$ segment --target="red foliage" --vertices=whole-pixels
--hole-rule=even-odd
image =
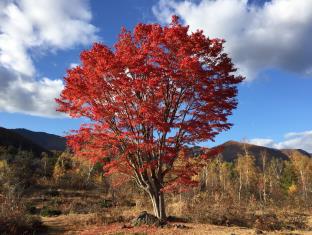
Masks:
[[[113,50],[100,43],[95,43],[91,49],[81,53],[81,65],[67,71],[65,79],[65,87],[57,101],[59,105],[58,111],[65,112],[72,117],[85,117],[90,120],[90,124],[81,126],[80,130],[73,132],[68,138],[68,143],[77,155],[96,161],[106,162],[104,169],[107,174],[118,172],[124,173],[132,177],[143,187],[151,179],[158,179],[160,183],[160,190],[164,188],[164,178],[167,173],[175,173],[182,177],[174,177],[177,183],[192,183],[191,176],[194,175],[193,167],[187,165],[183,168],[175,169],[174,162],[178,157],[178,153],[186,146],[213,139],[219,133],[230,128],[227,118],[236,107],[237,84],[241,82],[243,78],[235,74],[235,69],[229,57],[223,51],[223,39],[208,39],[201,30],[190,34],[187,27],[179,24],[177,17],[173,17],[172,23],[168,26],[163,27],[158,24],[138,24],[132,33],[123,29]]]

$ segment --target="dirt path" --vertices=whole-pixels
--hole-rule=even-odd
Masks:
[[[42,217],[42,221],[48,228],[47,232],[43,233],[51,235],[61,234],[70,235],[74,234],[89,235],[98,235],[115,234],[124,235],[140,233],[143,234],[151,234],[160,235],[164,234],[183,235],[204,235],[208,234],[215,235],[229,235],[233,234],[238,235],[251,235],[260,234],[254,229],[250,229],[239,227],[230,227],[218,226],[206,224],[199,224],[189,223],[185,224],[188,228],[177,228],[173,225],[172,228],[157,228],[145,227],[125,228],[122,223],[116,223],[108,225],[102,226],[96,226],[88,225],[88,222],[92,216],[92,214],[78,215],[74,214],[72,215],[64,215],[56,217]],[[289,235],[293,234],[308,235],[312,235],[312,231],[279,231],[277,232],[262,232],[262,234],[273,235]]]
[[[115,235],[142,234],[165,235],[227,235],[254,235],[258,234],[273,235],[312,235],[312,232],[304,231],[286,231],[270,232],[258,231],[254,229],[250,229],[239,227],[229,227],[219,226],[204,224],[187,224],[188,228],[181,229],[175,228],[158,228],[160,229],[153,228],[141,227],[128,229],[126,228],[122,228],[122,224],[114,224],[112,225],[93,228],[90,228],[81,232],[80,235],[109,235],[107,234]]]
[[[90,217],[90,214],[74,214],[70,215],[63,215],[55,217],[42,217],[42,221],[45,227],[46,225],[47,229],[47,230],[44,234],[54,235],[59,234],[81,234],[81,232],[85,230],[88,225],[88,221]]]
[[[194,235],[204,235],[208,234],[215,235],[229,235],[233,234],[238,235],[240,234],[245,235],[254,235],[255,231],[251,229],[246,229],[235,227],[228,228],[228,227],[217,226],[209,225],[191,224],[187,224],[188,228],[179,229],[177,228],[158,228],[142,227],[130,228],[132,229],[122,228],[122,224],[114,224],[112,225],[94,228],[90,228],[82,232],[81,231],[81,235],[90,235],[99,234],[103,235],[110,234],[118,234],[122,235],[131,234],[150,234],[161,235],[165,234],[180,235],[187,235],[185,234]]]

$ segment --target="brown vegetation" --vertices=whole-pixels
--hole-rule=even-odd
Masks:
[[[272,158],[268,158],[263,154],[259,165],[254,157],[248,151],[238,156],[234,162],[226,162],[220,156],[208,160],[202,170],[198,175],[199,186],[194,188],[184,188],[168,194],[167,203],[168,225],[160,227],[142,225],[137,228],[131,221],[143,211],[152,212],[154,208],[148,203],[148,195],[138,191],[133,182],[129,180],[123,184],[115,184],[120,177],[104,177],[101,171],[101,165],[93,165],[72,157],[71,153],[56,154],[52,157],[44,156],[40,159],[34,160],[29,153],[21,151],[14,157],[8,157],[0,161],[0,181],[1,185],[0,216],[0,234],[22,234],[35,233],[43,229],[42,223],[47,226],[49,233],[58,234],[74,231],[84,234],[83,230],[98,231],[109,231],[113,234],[119,232],[126,234],[139,232],[150,233],[169,234],[173,231],[177,231],[181,234],[200,234],[213,230],[215,234],[227,234],[235,231],[239,234],[252,234],[256,231],[302,231],[299,233],[311,233],[311,219],[312,159],[294,152],[289,161]]]

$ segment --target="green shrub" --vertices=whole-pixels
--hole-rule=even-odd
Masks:
[[[59,191],[50,189],[44,193],[46,194],[44,195],[54,197],[60,196],[58,195],[60,194]]]
[[[136,203],[134,201],[128,200],[127,199],[125,200],[120,204],[128,207],[135,207],[136,205]]]
[[[104,199],[99,202],[101,207],[104,208],[109,208],[113,207],[114,204],[112,200],[106,199]]]
[[[36,206],[31,205],[27,205],[26,208],[26,210],[29,214],[33,215],[37,213],[38,212],[38,208],[37,210]]]
[[[41,213],[41,216],[47,217],[58,216],[62,214],[63,213],[59,210],[48,207],[43,207],[41,210],[40,215]]]

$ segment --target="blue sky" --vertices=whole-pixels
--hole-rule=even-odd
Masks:
[[[312,35],[312,1],[278,0],[274,2],[255,1],[251,4],[241,0],[199,0],[191,2],[177,1],[150,1],[142,0],[98,1],[69,0],[69,5],[60,0],[43,0],[44,4],[38,6],[35,0],[21,0],[0,2],[0,52],[0,125],[9,128],[25,128],[36,131],[42,131],[62,135],[72,129],[77,129],[82,121],[61,117],[54,112],[53,97],[57,96],[62,87],[62,78],[70,65],[79,63],[79,53],[84,49],[88,49],[93,41],[100,41],[110,46],[114,44],[123,25],[130,30],[139,22],[156,22],[165,24],[173,13],[179,15],[184,23],[189,24],[191,31],[201,27],[208,36],[225,38],[227,42],[225,48],[241,72],[247,77],[246,82],[239,86],[239,105],[230,119],[234,126],[230,131],[220,134],[216,139],[216,143],[203,143],[207,146],[223,143],[228,140],[243,140],[265,146],[280,148],[301,148],[312,152],[312,126],[311,122],[312,112],[311,106],[312,96],[312,47],[309,42]],[[298,17],[297,10],[301,10],[302,14]],[[65,46],[61,43],[65,41],[69,42]],[[19,19],[23,27],[18,26]],[[39,99],[43,101],[39,103],[35,99]]]

